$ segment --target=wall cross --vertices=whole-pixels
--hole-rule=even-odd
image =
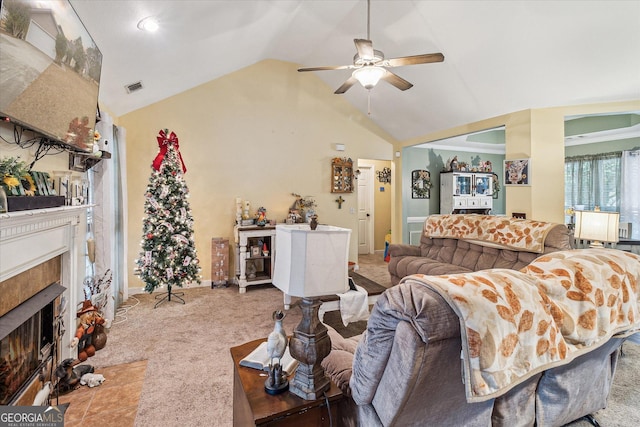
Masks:
[[[345,203],[345,200],[341,197],[343,196],[339,196],[339,198],[334,201],[338,203],[338,208],[341,209],[341,206],[344,201]]]

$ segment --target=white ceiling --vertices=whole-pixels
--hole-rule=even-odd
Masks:
[[[523,109],[640,99],[640,1],[521,1],[436,1],[372,0],[371,5],[371,37],[375,49],[382,50],[387,58],[437,52],[444,53],[445,62],[396,68],[394,72],[413,83],[415,87],[403,92],[383,82],[371,91],[371,119],[397,139],[404,140],[439,130]],[[351,64],[355,51],[353,38],[366,38],[366,0],[280,0],[142,1],[70,0],[104,56],[99,99],[106,107],[119,116],[265,59],[289,61],[304,66],[338,65]],[[322,78],[332,93],[349,75],[349,70],[310,72]],[[367,90],[355,85],[344,96],[358,109],[367,113]],[[161,29],[153,34],[144,33],[135,26],[145,16],[154,16],[160,21]],[[145,89],[128,95],[124,86],[141,80]]]

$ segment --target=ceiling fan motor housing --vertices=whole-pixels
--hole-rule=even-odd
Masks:
[[[380,63],[384,60],[384,56],[383,52],[374,49],[373,52],[374,54],[372,58],[368,58],[362,57],[357,53],[355,54],[353,59],[354,65],[358,66],[373,65]]]

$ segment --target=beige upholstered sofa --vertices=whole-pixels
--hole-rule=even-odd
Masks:
[[[327,373],[349,398],[342,404],[339,425],[383,426],[490,426],[559,426],[604,408],[613,378],[620,346],[626,337],[640,328],[638,309],[638,288],[640,281],[640,257],[613,249],[558,251],[542,256],[520,270],[501,268],[436,276],[416,274],[404,278],[381,295],[374,306],[365,333],[346,339],[330,329],[333,350],[323,363]],[[487,306],[470,305],[458,292],[477,293]],[[556,227],[550,226],[544,234],[546,238]],[[501,338],[500,331],[506,323],[507,331]],[[510,348],[503,345],[515,336]],[[547,251],[546,244],[535,249]],[[515,333],[508,333],[508,327],[515,328]]]
[[[513,248],[508,245],[501,245],[477,238],[462,239],[453,237],[439,237],[444,235],[439,231],[437,222],[444,219],[463,224],[468,221],[477,221],[484,224],[489,223],[497,227],[504,225],[501,229],[506,235],[518,225],[525,229],[541,222],[503,217],[476,215],[439,215],[427,217],[419,246],[403,244],[393,244],[389,246],[390,261],[389,268],[392,284],[397,284],[403,277],[413,274],[439,275],[475,271],[493,268],[521,269],[543,253],[571,249],[571,237],[566,225],[557,224],[547,230],[544,239],[542,250],[538,252],[520,248]]]

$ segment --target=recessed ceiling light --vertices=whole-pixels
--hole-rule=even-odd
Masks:
[[[143,19],[138,22],[137,27],[141,30],[149,32],[154,32],[158,30],[159,26],[158,22],[155,18],[150,16]]]

